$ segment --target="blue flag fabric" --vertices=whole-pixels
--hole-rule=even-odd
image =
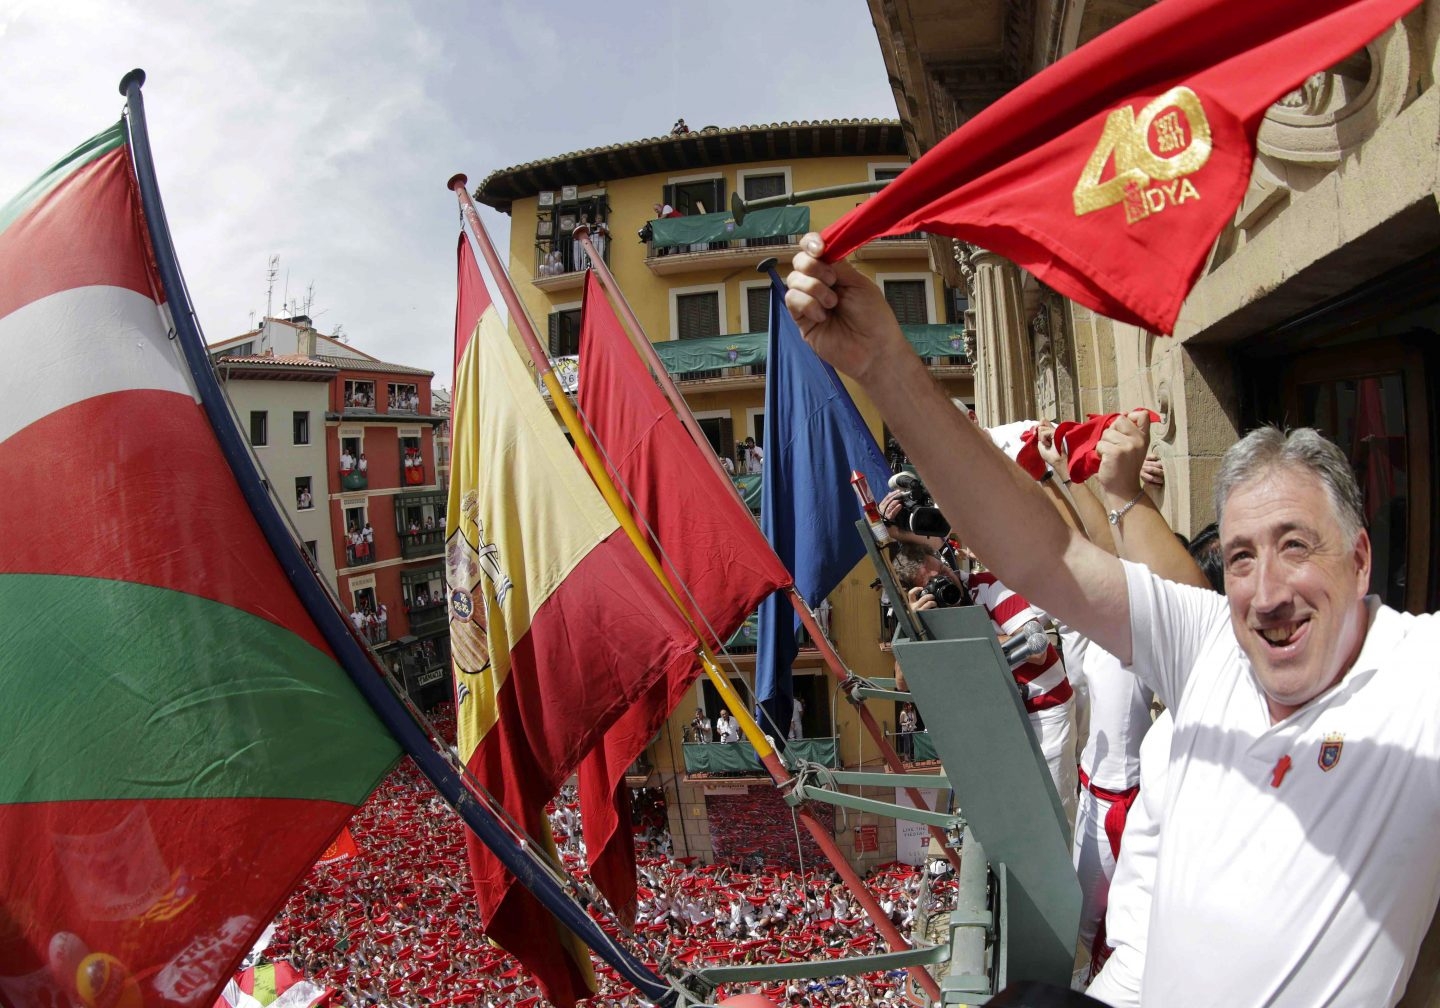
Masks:
[[[784,305],[784,286],[772,268],[766,393],[761,519],[762,531],[794,578],[797,591],[812,607],[829,595],[866,552],[854,522],[863,515],[850,483],[852,470],[863,472],[877,498],[884,495],[890,472],[879,447],[835,371],[810,349]],[[770,720],[761,724],[783,746],[793,701],[791,667],[798,650],[799,617],[780,592],[766,597],[759,609],[759,637],[756,665],[756,699]]]

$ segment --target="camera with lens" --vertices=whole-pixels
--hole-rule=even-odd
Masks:
[[[888,482],[889,489],[902,491],[904,495],[900,511],[891,519],[895,525],[917,535],[935,537],[945,537],[950,532],[950,525],[936,506],[933,498],[921,479],[915,474],[903,471],[893,475]]]
[[[963,597],[961,586],[944,574],[938,574],[931,577],[924,586],[924,591],[933,597],[937,607],[953,607],[961,604]]]
[[[647,221],[637,232],[637,236],[640,242],[645,243],[652,241],[654,236],[652,224]]]

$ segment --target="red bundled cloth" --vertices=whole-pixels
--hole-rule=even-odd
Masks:
[[[1114,413],[1106,415],[1089,414],[1084,422],[1063,421],[1055,427],[1055,439],[1069,459],[1069,475],[1072,482],[1084,483],[1098,473],[1100,466],[1100,458],[1096,449],[1106,429],[1125,413]],[[1160,418],[1154,411],[1146,410],[1152,423],[1158,422]]]

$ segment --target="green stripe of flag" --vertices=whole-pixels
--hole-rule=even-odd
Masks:
[[[0,575],[0,612],[27,616],[0,624],[0,653],[7,654],[5,701],[0,704],[0,733],[6,751],[26,758],[0,760],[0,803],[93,799],[265,797],[319,799],[359,804],[399,755],[397,745],[334,660],[285,629],[241,610],[185,593],[130,582],[48,575]]]
[[[8,228],[11,223],[74,172],[85,164],[100,157],[125,143],[126,137],[123,122],[118,123],[84,142],[48,168],[35,180],[0,209],[0,233]]]

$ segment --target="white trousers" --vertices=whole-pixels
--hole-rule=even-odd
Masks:
[[[1041,747],[1064,812],[1067,828],[1072,835],[1075,827],[1078,779],[1074,732],[1073,698],[1060,705],[1028,713],[1028,718]]]

